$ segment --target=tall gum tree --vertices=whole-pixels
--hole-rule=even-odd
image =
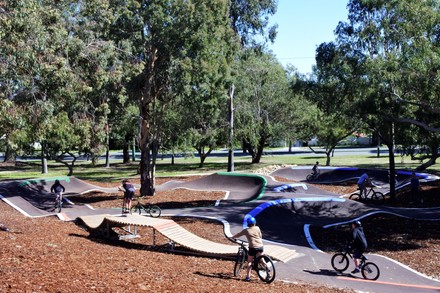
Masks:
[[[169,102],[179,95],[175,86],[180,83],[185,71],[185,61],[192,60],[194,56],[200,56],[197,44],[201,40],[195,40],[192,36],[198,29],[195,25],[194,17],[207,20],[219,19],[215,22],[207,21],[215,26],[209,27],[207,37],[222,42],[231,42],[229,34],[225,27],[232,28],[245,44],[244,39],[249,40],[256,34],[260,34],[267,26],[268,22],[266,15],[275,13],[276,1],[271,0],[231,1],[222,0],[208,1],[197,0],[191,1],[178,0],[168,1],[151,0],[147,1],[129,0],[131,1],[112,1],[113,6],[118,13],[119,17],[115,22],[113,33],[121,39],[128,40],[132,43],[132,51],[142,65],[142,72],[132,82],[129,90],[137,96],[140,114],[138,142],[141,152],[140,174],[141,178],[141,195],[153,195],[155,191],[155,174],[156,158],[162,142],[161,120]],[[219,29],[228,33],[226,37],[218,37]],[[267,34],[274,38],[274,29]],[[208,54],[202,58],[210,58]]]
[[[121,2],[115,1],[120,17],[115,23],[114,34],[131,41],[134,54],[142,65],[142,70],[139,75],[134,78],[130,85],[129,91],[136,96],[139,102],[139,124],[138,143],[141,153],[140,171],[142,195],[154,195],[155,189],[155,172],[157,155],[163,139],[162,123],[169,104],[177,96],[185,84],[189,87],[187,76],[191,75],[191,62],[196,59],[209,64],[209,57],[206,47],[215,42],[230,42],[228,11],[227,1],[216,0],[207,2],[199,0],[191,1],[176,0],[170,1],[129,1]],[[206,30],[209,34],[197,34],[198,29]]]
[[[289,95],[289,86],[287,74],[282,66],[273,55],[266,53],[261,54],[248,50],[245,57],[242,58],[239,69],[240,74],[237,76],[235,93],[236,99],[235,112],[236,110],[237,131],[236,136],[241,139],[244,149],[252,156],[252,163],[259,163],[263,154],[264,148],[267,146],[271,139],[286,132],[282,130],[285,124],[284,118],[288,116],[283,111],[284,106],[287,102]]]
[[[419,104],[428,102],[431,106],[438,101],[438,95],[431,90],[436,86],[435,78],[438,74],[438,20],[438,1],[413,1],[395,0],[385,1],[351,0],[348,4],[349,11],[348,22],[341,22],[336,29],[336,50],[341,58],[339,69],[345,68],[345,76],[338,76],[342,85],[347,89],[347,100],[352,106],[346,114],[356,117],[379,135],[388,148],[390,175],[392,179],[395,174],[395,161],[394,157],[395,139],[395,133],[403,119],[412,118],[414,123],[421,122],[424,118],[400,100],[408,100],[413,103]],[[395,181],[390,179],[391,197],[395,196]],[[425,121],[425,125],[430,122],[434,125],[439,122]]]

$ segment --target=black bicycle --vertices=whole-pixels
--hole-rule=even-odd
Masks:
[[[353,256],[351,252],[351,247],[347,246],[344,252],[339,252],[333,255],[331,262],[333,269],[340,273],[345,271],[349,267],[350,259],[353,259]],[[360,261],[359,265],[362,276],[366,279],[371,280],[376,280],[380,277],[380,272],[379,268],[375,263],[371,262],[367,262],[368,258],[364,255],[362,255]]]
[[[319,173],[312,173],[306,176],[306,181],[308,181],[309,182],[314,180],[318,178],[319,177]]]
[[[256,271],[259,278],[263,281],[267,283],[271,283],[275,280],[276,272],[274,264],[272,260],[269,256],[265,255],[260,255],[262,256],[254,257],[252,265],[252,269]],[[248,255],[249,252],[247,246],[244,244],[248,242],[246,242],[239,239],[230,239],[241,246],[239,246],[235,262],[234,271],[234,277],[240,277],[240,273],[244,270],[246,270]]]
[[[161,214],[161,208],[158,206],[150,203],[142,204],[138,197],[137,202],[137,204],[131,207],[130,211],[133,215],[133,213],[137,213],[140,215],[144,213],[145,214],[155,218],[159,217]]]
[[[370,186],[368,190],[361,195],[360,191],[354,193],[350,195],[349,199],[359,201],[365,202],[366,201],[371,201],[376,204],[380,204],[384,203],[385,199],[385,197],[383,193],[374,190],[373,186]]]

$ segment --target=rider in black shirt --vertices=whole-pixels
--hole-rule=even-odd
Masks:
[[[367,241],[360,221],[355,221],[351,224],[352,228],[352,240],[353,238],[351,245],[353,249],[353,261],[354,259],[355,268],[352,272],[352,273],[356,273],[360,272],[359,264],[359,260],[367,247]]]

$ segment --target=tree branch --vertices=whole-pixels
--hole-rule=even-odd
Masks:
[[[425,123],[414,119],[406,118],[394,118],[392,119],[396,122],[404,123],[408,123],[416,125],[423,128],[428,131],[431,132],[440,132],[440,127],[431,127]]]

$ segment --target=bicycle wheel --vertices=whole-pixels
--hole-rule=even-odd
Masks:
[[[244,265],[246,262],[246,255],[243,251],[239,251],[236,258],[234,268],[234,276],[238,278],[242,270]]]
[[[57,198],[55,205],[55,211],[56,213],[60,213],[62,208],[61,201],[58,199]]]
[[[150,216],[156,218],[160,216],[161,214],[161,210],[159,206],[155,205],[151,205],[149,208],[149,212]]]
[[[307,174],[306,181],[312,181],[314,178],[314,176],[310,174],[308,176]]]
[[[349,260],[345,253],[337,253],[332,257],[331,262],[331,264],[334,270],[341,272],[345,271],[348,268],[349,264]]]
[[[383,194],[384,193],[378,192],[374,192],[374,194],[372,196],[373,203],[378,204],[383,204],[385,200],[385,198]]]
[[[362,267],[361,271],[362,275],[365,279],[372,280],[376,280],[378,279],[380,275],[380,271],[377,265],[371,262],[366,262]]]
[[[352,194],[351,194],[349,198],[350,200],[361,201],[362,199],[361,195],[359,194],[361,193],[354,193]]]
[[[255,262],[256,262],[256,268],[255,268],[260,279],[265,282],[269,283],[273,282],[276,276],[276,273],[274,264],[270,257],[266,255],[262,255],[257,258]]]

